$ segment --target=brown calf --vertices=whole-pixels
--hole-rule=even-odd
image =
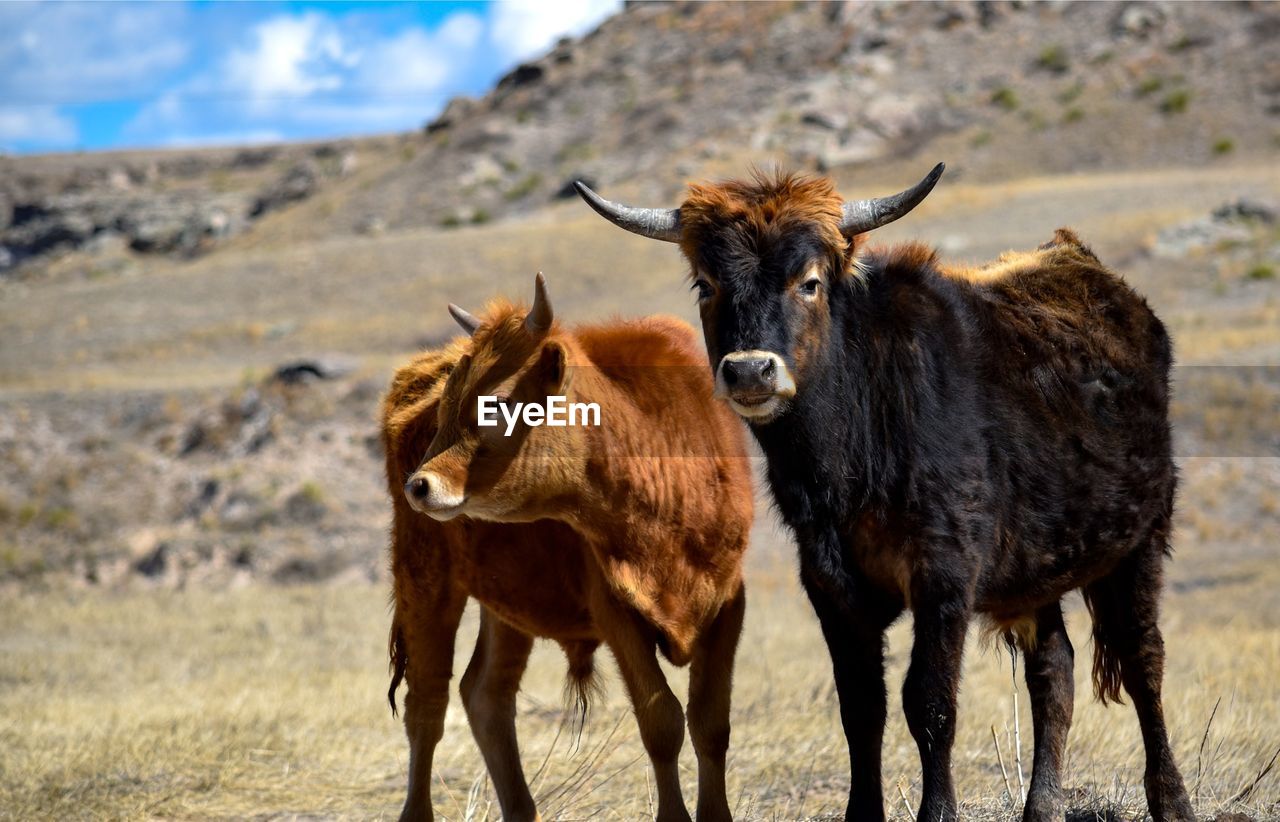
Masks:
[[[534,636],[556,639],[569,658],[569,674],[584,709],[594,650],[601,641],[610,646],[625,681],[657,782],[659,819],[687,819],[677,771],[685,718],[656,660],[655,647],[676,665],[690,664],[689,726],[699,763],[698,818],[729,819],[724,780],[732,667],[745,604],[740,568],[752,518],[752,492],[741,430],[717,401],[692,329],[678,319],[659,317],[565,330],[553,321],[542,278],[532,311],[499,302],[490,306],[483,323],[456,309],[455,316],[474,336],[421,356],[397,373],[384,405],[383,428],[389,484],[394,503],[393,560],[395,607],[391,645],[395,687],[402,676],[409,683],[405,719],[411,750],[409,793],[402,818],[430,818],[431,755],[442,734],[456,628],[468,595],[483,604],[480,639],[461,683],[464,705],[507,819],[539,818],[518,758],[514,700]],[[539,404],[552,394],[601,407],[599,427],[518,426],[513,432],[476,426],[477,398],[482,394]]]

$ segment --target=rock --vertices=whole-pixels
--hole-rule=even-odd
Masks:
[[[475,111],[477,104],[474,99],[463,96],[458,96],[451,99],[437,118],[425,126],[426,134],[433,134],[452,127]]]
[[[919,99],[897,95],[884,94],[874,98],[867,103],[861,113],[868,127],[877,134],[887,139],[898,139],[920,132],[930,124],[927,109]]]
[[[358,167],[358,155],[354,149],[348,149],[340,155],[338,163],[338,175],[344,177],[354,173]]]
[[[262,498],[255,494],[244,491],[234,491],[227,499],[219,513],[220,521],[225,528],[232,530],[251,530],[274,521],[274,516]]]
[[[328,511],[328,507],[324,501],[323,496],[315,485],[307,484],[286,499],[284,510],[285,516],[291,521],[298,524],[312,524],[324,518]]]
[[[129,247],[128,238],[120,232],[110,229],[97,232],[85,243],[82,250],[95,255],[116,255],[124,253]]]
[[[344,358],[328,358],[304,359],[283,364],[276,369],[273,375],[273,380],[287,384],[303,384],[316,380],[326,380],[337,379],[354,371],[354,364]]]
[[[203,482],[196,496],[188,505],[184,513],[186,517],[196,519],[213,504],[221,488],[218,479],[209,478]]]
[[[888,141],[882,137],[869,131],[861,130],[853,134],[839,145],[825,150],[818,154],[815,162],[818,172],[825,173],[837,167],[865,161],[885,156],[889,152],[890,146]]]
[[[188,231],[189,227],[183,216],[175,211],[156,209],[145,209],[126,217],[127,230],[130,237],[130,247],[141,252],[163,253],[176,250],[186,245],[195,245]]]
[[[1134,37],[1140,39],[1145,39],[1153,32],[1163,27],[1166,20],[1165,12],[1159,7],[1149,3],[1142,2],[1128,3],[1119,11],[1113,20],[1112,27],[1112,35]]]
[[[1212,219],[1227,222],[1240,220],[1251,221],[1256,221],[1268,224],[1275,223],[1277,218],[1277,210],[1272,204],[1242,197],[1237,200],[1218,207],[1212,213]]]
[[[497,85],[497,89],[514,89],[534,84],[542,80],[545,75],[545,69],[539,65],[532,63],[525,63],[518,66],[500,79]]]
[[[256,147],[239,150],[231,161],[232,168],[249,169],[258,168],[268,164],[277,158],[278,149],[267,147]]]
[[[304,161],[295,165],[278,180],[271,184],[258,195],[250,211],[250,215],[256,218],[272,211],[280,209],[311,196],[318,189],[320,182],[320,172],[312,161]]]
[[[375,215],[370,215],[361,220],[355,227],[356,233],[372,236],[380,236],[385,233],[387,227],[387,223],[382,217]]]
[[[133,567],[136,572],[149,578],[153,578],[163,575],[169,565],[169,547],[167,542],[161,542],[151,552],[134,563]]]
[[[1245,228],[1220,221],[1203,218],[1159,231],[1150,251],[1157,257],[1181,257],[1190,252],[1209,248],[1222,243],[1246,242],[1249,238],[1249,233]]]
[[[110,188],[121,192],[130,190],[133,186],[132,178],[126,169],[122,167],[113,167],[108,173],[107,180],[107,184]]]
[[[549,55],[550,59],[555,63],[561,65],[573,62],[575,58],[574,46],[574,42],[573,38],[567,37],[561,37],[557,42],[554,48]]]
[[[826,111],[814,110],[801,114],[800,123],[831,131],[839,131],[847,126],[847,119],[838,114]]]

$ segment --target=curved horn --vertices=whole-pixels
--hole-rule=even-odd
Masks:
[[[480,327],[481,321],[471,314],[457,305],[451,303],[447,305],[449,313],[458,324],[469,336],[474,335],[475,331]]]
[[[542,334],[550,329],[553,319],[553,310],[547,294],[545,276],[539,271],[535,278],[535,296],[534,303],[526,318],[526,327],[532,334]]]
[[[869,231],[887,224],[904,216],[922,202],[935,186],[945,169],[945,163],[938,163],[923,180],[910,189],[891,196],[850,202],[843,205],[840,229],[844,236],[849,237]]]
[[[681,234],[679,222],[680,209],[636,208],[612,202],[601,197],[581,181],[574,181],[574,188],[590,207],[607,220],[621,228],[645,237],[675,243],[680,242]]]

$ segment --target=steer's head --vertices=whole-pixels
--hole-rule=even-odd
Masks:
[[[690,265],[692,283],[697,296],[709,358],[715,372],[716,391],[739,414],[753,424],[763,424],[782,415],[797,392],[802,390],[829,346],[833,306],[853,285],[858,236],[902,217],[924,199],[940,178],[944,165],[938,164],[925,179],[910,189],[893,196],[852,202],[842,202],[829,178],[756,174],[751,180],[691,186],[688,198],[678,209],[633,208],[604,200],[580,182],[575,184],[580,195],[600,214],[619,227],[646,237],[679,244]]]
[[[489,305],[483,321],[450,304],[450,313],[471,336],[471,345],[448,377],[438,407],[438,431],[417,471],[406,481],[405,492],[411,507],[440,521],[462,515],[496,521],[528,521],[549,515],[552,502],[563,493],[574,475],[580,476],[578,433],[568,427],[529,426],[517,420],[509,434],[505,414],[495,408],[497,425],[481,426],[478,410],[480,397],[496,397],[496,403],[514,411],[516,403],[533,403],[545,407],[547,396],[568,394],[571,342],[556,326],[543,275],[537,274],[534,306],[526,312],[524,308],[501,302]]]

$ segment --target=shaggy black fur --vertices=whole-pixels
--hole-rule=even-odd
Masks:
[[[885,719],[884,632],[905,608],[913,611],[915,640],[902,701],[924,768],[920,822],[955,819],[957,810],[950,765],[964,637],[973,616],[980,615],[1023,649],[1035,723],[1036,756],[1025,820],[1063,819],[1059,771],[1072,709],[1072,650],[1058,604],[1065,593],[1082,588],[1094,620],[1094,683],[1100,698],[1118,700],[1122,683],[1136,706],[1147,750],[1146,789],[1155,820],[1191,820],[1190,803],[1171,754],[1160,703],[1163,657],[1157,610],[1176,482],[1168,419],[1169,337],[1146,303],[1065,229],[1043,248],[972,272],[945,271],[928,250],[914,244],[857,256],[854,243],[834,250],[822,225],[725,219],[686,223],[684,247],[700,289],[704,330],[712,364],[734,351],[761,350],[780,354],[794,376],[798,391],[778,416],[751,426],[768,459],[768,477],[780,514],[798,539],[801,575],[830,649],[851,761],[848,820],[884,820],[879,755]],[[815,263],[822,274],[821,293],[799,295],[797,287]]]

